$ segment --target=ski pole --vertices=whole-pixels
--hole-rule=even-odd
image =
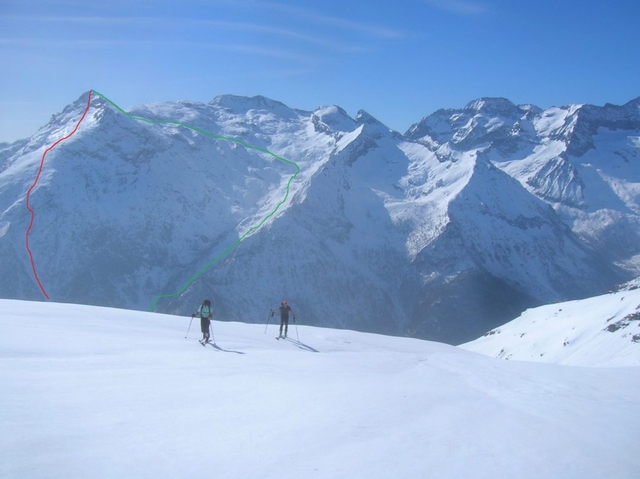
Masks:
[[[269,313],[267,321],[265,328],[265,335],[267,331],[267,328],[269,324],[270,317],[274,316],[273,315],[273,311],[270,311],[270,315]]]
[[[299,337],[297,325],[295,317],[292,319],[294,319],[294,323],[296,330],[296,334],[298,342],[299,342]]]
[[[192,315],[191,318],[187,332],[186,336],[185,334],[185,338],[186,340],[191,326],[192,320],[193,322],[194,315]]]
[[[213,338],[213,342],[214,346],[216,344],[215,337],[213,334],[212,330],[211,323],[209,325],[209,329],[211,336]]]

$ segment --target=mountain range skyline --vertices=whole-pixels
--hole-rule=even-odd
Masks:
[[[91,109],[78,134],[52,151],[33,199],[40,198],[34,241],[57,299],[148,310],[150,299],[161,291],[178,291],[185,281],[281,204],[282,208],[261,228],[160,310],[176,312],[212,293],[221,313],[231,320],[258,321],[267,301],[293,300],[311,323],[441,339],[454,343],[470,338],[518,315],[525,306],[595,294],[638,273],[635,261],[639,233],[637,207],[638,98],[622,106],[552,108],[519,107],[502,98],[473,100],[462,110],[442,110],[423,118],[402,136],[363,111],[353,118],[335,104],[310,112],[292,109],[275,100],[224,95],[208,103],[170,102],[145,105],[123,112],[100,96],[91,100]],[[23,234],[15,227],[24,222],[21,195],[34,176],[42,151],[74,126],[88,102],[86,93],[31,138],[0,149],[0,247],[3,251],[3,269],[25,272]],[[19,275],[0,284],[4,296],[34,299],[32,281]],[[300,176],[291,182],[292,167],[264,154],[267,150],[300,164]],[[240,138],[250,148],[214,137]],[[326,308],[342,311],[327,318],[320,312]],[[466,301],[455,300],[462,288],[467,289]],[[628,237],[621,243],[618,233],[624,229]]]
[[[306,110],[313,110],[322,105],[338,104],[353,116],[362,108],[397,131],[406,131],[413,121],[442,108],[462,108],[470,99],[505,96],[517,104],[532,103],[544,108],[566,104],[619,104],[637,95],[639,29],[640,9],[632,2],[615,0],[605,3],[572,1],[505,2],[498,0],[411,0],[393,3],[375,0],[364,7],[334,0],[322,2],[236,0],[186,1],[179,4],[156,0],[139,3],[117,0],[106,3],[92,0],[81,3],[67,1],[7,0],[0,7],[0,63],[6,73],[0,79],[0,142],[26,138],[78,94],[91,88],[107,93],[125,107],[167,100],[209,101],[214,95],[227,93],[250,97],[260,94]],[[567,54],[549,54],[561,50]]]

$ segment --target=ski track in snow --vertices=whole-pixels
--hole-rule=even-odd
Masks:
[[[212,321],[216,345],[201,346],[196,322],[185,340],[190,318],[79,305],[0,300],[0,423],[0,477],[29,479],[42,477],[141,478],[209,477],[224,478],[409,478],[454,479],[512,477],[523,479],[557,478],[570,479],[637,479],[640,457],[631,450],[640,438],[640,417],[636,412],[640,381],[637,368],[587,368],[498,360],[439,343],[297,325],[300,341],[273,341],[276,326]]]

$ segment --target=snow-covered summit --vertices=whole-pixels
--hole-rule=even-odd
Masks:
[[[522,110],[506,98],[496,97],[484,97],[468,103],[462,110],[472,112],[475,114],[483,114],[493,116],[499,115],[500,116],[507,116],[515,112],[521,112]]]
[[[215,97],[209,104],[215,106],[229,109],[235,112],[251,110],[251,109],[260,110],[285,110],[290,109],[284,103],[271,99],[261,95],[250,97],[226,94]]]
[[[345,110],[338,106],[334,105],[327,105],[318,108],[313,113],[313,117],[314,125],[324,125],[329,128],[329,131],[336,132],[352,132],[357,127],[357,123],[349,116]]]
[[[515,124],[530,115],[531,109],[518,107],[508,100],[501,98],[484,98],[471,102],[461,110],[440,110],[410,127],[404,136],[408,138],[426,143],[433,139],[439,144],[448,143],[453,147],[459,150],[467,150],[481,146],[488,146],[492,141],[507,136],[513,129]]]

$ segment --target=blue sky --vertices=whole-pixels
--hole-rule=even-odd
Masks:
[[[329,104],[340,105],[353,117],[361,108],[401,133],[415,122],[441,108],[459,108],[482,96],[502,96],[518,104],[531,103],[543,108],[573,103],[621,104],[640,96],[640,2],[628,0],[487,0],[305,1],[199,0],[167,1],[145,0],[4,0],[0,1],[0,142],[29,137],[50,118],[89,89],[96,89],[123,107],[159,101],[184,100],[207,102],[219,94],[263,95],[305,111]]]

